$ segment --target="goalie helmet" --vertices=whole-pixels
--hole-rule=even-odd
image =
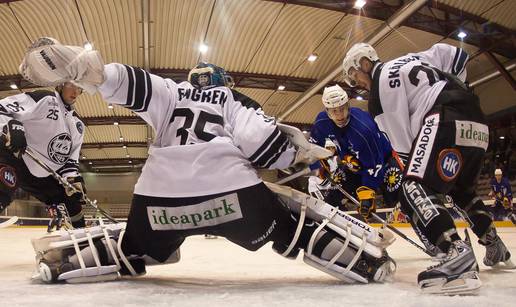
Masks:
[[[322,100],[323,104],[327,109],[336,108],[345,105],[348,101],[349,99],[347,94],[344,89],[343,89],[338,85],[333,85],[335,86],[330,86],[325,88],[323,93]]]
[[[225,86],[230,88],[234,86],[234,82],[232,77],[222,68],[210,63],[201,62],[194,67],[189,73],[188,77],[188,81],[195,87],[201,89],[205,89],[218,86]]]
[[[349,73],[349,69],[353,68],[360,71],[360,60],[365,57],[366,58],[373,62],[380,61],[376,51],[370,44],[364,43],[358,43],[353,45],[347,53],[343,61],[343,70],[344,80],[351,86],[355,87],[355,81],[350,78]]]

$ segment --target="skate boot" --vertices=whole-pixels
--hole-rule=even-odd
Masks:
[[[482,262],[487,266],[503,268],[512,269],[516,268],[514,264],[510,260],[511,255],[507,248],[499,236],[498,236],[495,228],[491,227],[485,235],[479,240],[479,244],[486,246],[486,254]],[[496,266],[501,263],[504,263],[504,265]]]
[[[418,283],[423,293],[438,294],[461,294],[468,293],[480,288],[481,284],[478,274],[478,267],[472,247],[465,241],[459,240],[452,243],[445,258],[439,264],[430,267],[418,275]]]

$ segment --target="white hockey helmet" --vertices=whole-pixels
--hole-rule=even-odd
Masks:
[[[334,108],[339,107],[345,105],[348,101],[349,99],[347,94],[344,89],[343,89],[338,85],[333,85],[335,86],[330,86],[325,88],[323,92],[322,100],[323,104],[326,108]]]
[[[502,175],[502,170],[500,169],[496,169],[494,173],[495,177],[497,175]]]
[[[355,81],[350,78],[348,73],[349,73],[350,68],[355,68],[356,70],[360,70],[360,60],[364,57],[368,59],[373,62],[379,60],[376,50],[369,44],[365,43],[357,43],[350,48],[345,57],[342,64],[343,70],[344,80],[351,86],[355,86]]]

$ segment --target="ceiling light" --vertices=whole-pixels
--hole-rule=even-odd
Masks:
[[[308,134],[308,131],[306,130],[301,131],[305,134]]]
[[[121,135],[119,138],[120,141],[123,141],[124,139]]]
[[[356,0],[354,6],[355,9],[361,9],[365,6],[366,2],[366,0]]]
[[[126,149],[128,147],[125,145],[123,145],[123,148]]]
[[[18,87],[15,83],[11,83],[10,86],[10,88],[14,90],[17,89],[18,89]]]
[[[504,140],[506,138],[504,136],[500,136],[499,139]]]
[[[464,39],[467,35],[468,34],[463,31],[460,31],[457,35],[460,39]]]
[[[126,154],[126,158],[129,158],[131,156],[128,154]]]
[[[280,91],[281,91],[285,90],[285,86],[283,85],[279,85],[277,89]]]
[[[94,164],[90,161],[90,162],[87,163],[90,165]]]
[[[82,159],[86,159],[86,157],[84,156],[82,156]]]
[[[127,162],[131,164],[133,162],[130,160]]]
[[[313,62],[317,60],[318,56],[317,54],[311,54],[309,55],[307,60],[310,62]]]
[[[87,42],[84,44],[84,48],[89,51],[92,50],[93,50],[93,45],[91,43]]]
[[[361,96],[357,96],[356,98],[357,100],[362,101],[363,99],[363,97]]]
[[[119,123],[115,121],[113,124],[116,126],[120,124]]]
[[[202,43],[199,46],[199,51],[204,54],[205,53],[207,52],[209,48],[206,44]]]
[[[113,105],[109,104],[108,107],[108,109],[113,109]]]

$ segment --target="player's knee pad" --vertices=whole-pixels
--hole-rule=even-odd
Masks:
[[[292,251],[300,247],[305,250],[304,261],[308,264],[317,268],[339,279],[349,282],[359,282],[366,283],[370,281],[382,281],[394,272],[395,268],[394,262],[387,254],[385,248],[395,240],[393,236],[389,231],[380,232],[368,225],[319,200],[301,192],[286,187],[268,184],[269,188],[278,195],[283,202],[294,212],[299,213],[298,225],[292,240],[288,247],[283,251],[282,256],[290,256]],[[307,218],[316,222],[309,227],[305,222]]]
[[[400,194],[400,201],[403,212],[410,218],[414,228],[415,228],[434,245],[438,246],[442,250],[446,251],[448,246],[441,246],[441,243],[450,242],[450,237],[457,236],[453,219],[452,218],[444,205],[444,195],[435,193],[421,184],[415,181],[409,179],[402,183]]]
[[[127,256],[123,253],[121,245],[125,231],[126,223],[119,223],[106,225],[102,224],[96,227],[66,231],[62,230],[31,241],[36,254],[37,274],[33,277],[49,283],[64,281],[71,283],[91,282],[115,280],[122,275],[128,275],[137,276],[145,273],[145,257],[131,255]],[[169,262],[177,262],[179,258],[179,252],[177,252],[175,261]]]

